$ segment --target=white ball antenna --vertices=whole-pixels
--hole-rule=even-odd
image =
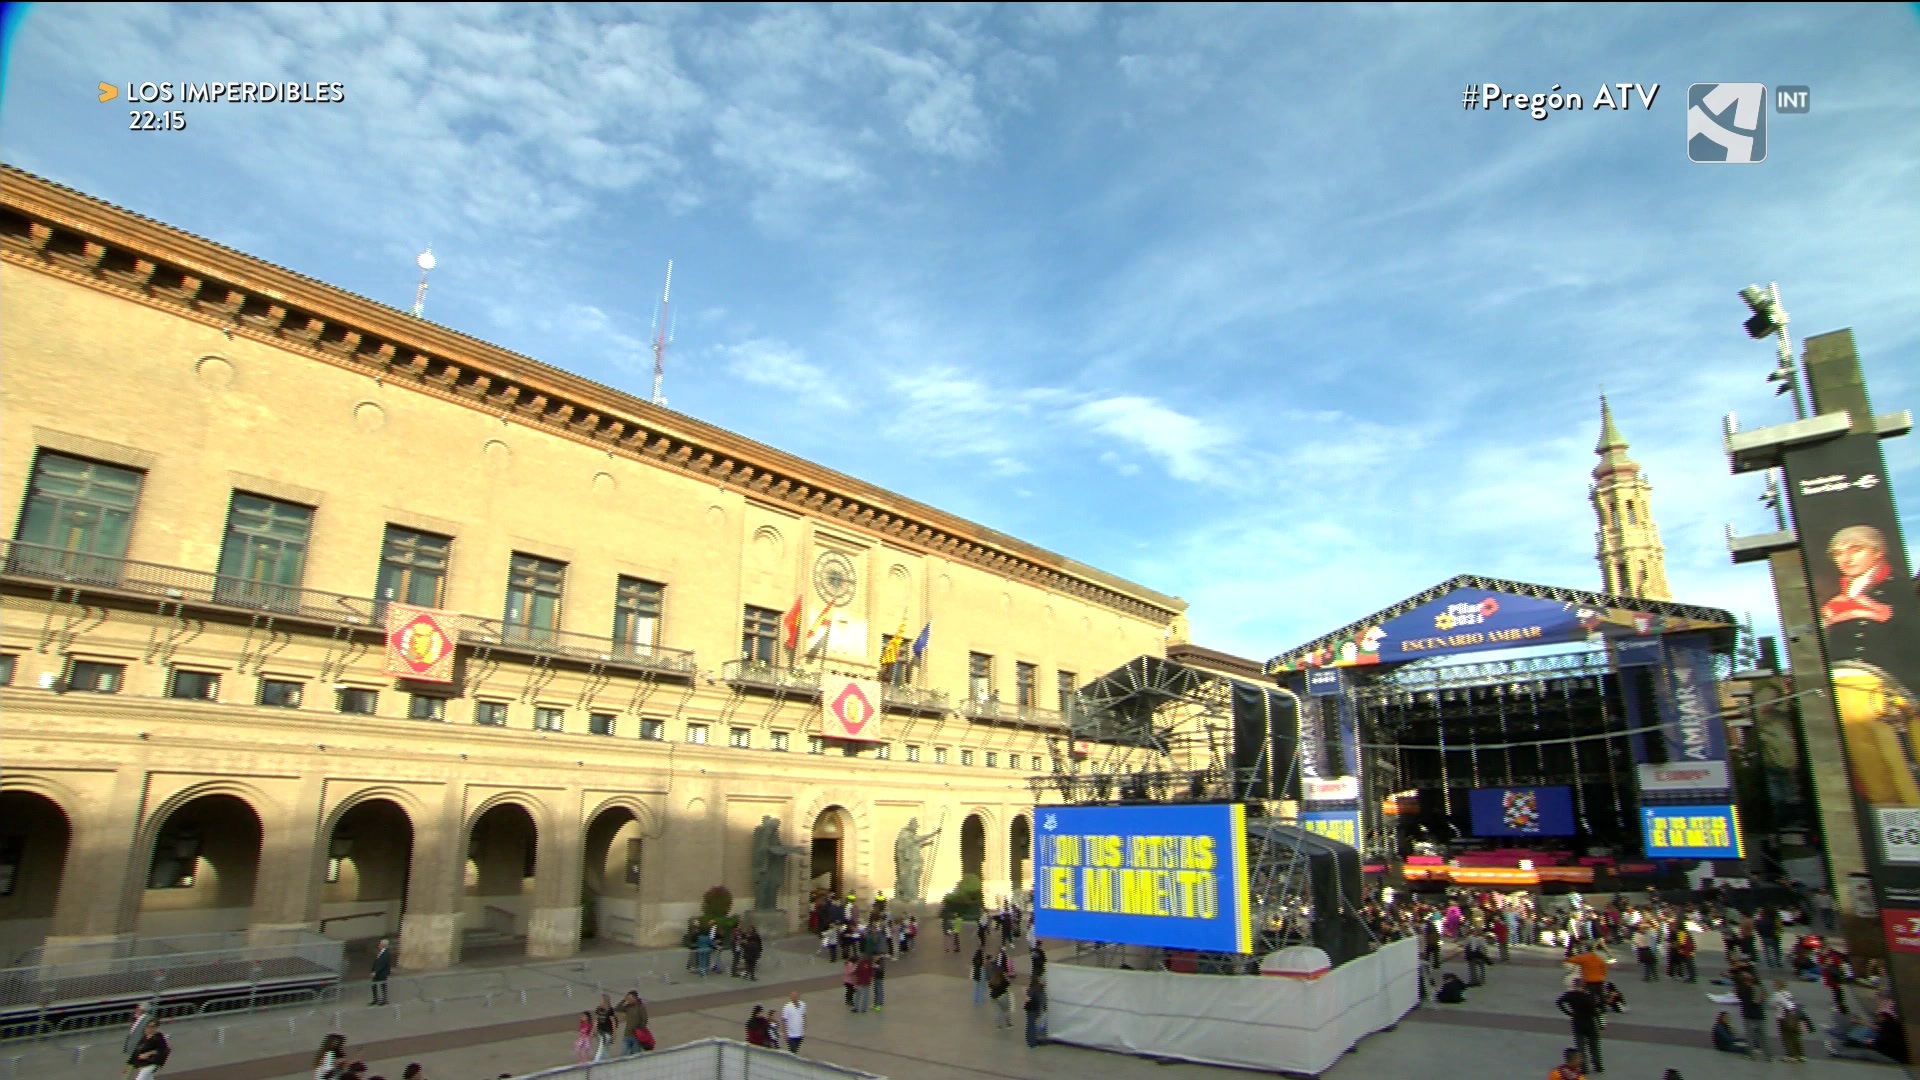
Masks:
[[[438,265],[429,244],[426,249],[416,257],[416,264],[421,272],[412,313],[417,318],[422,317],[424,309],[424,298],[428,287],[426,274]]]
[[[423,272],[433,270],[437,263],[430,246],[416,258],[416,264]]]

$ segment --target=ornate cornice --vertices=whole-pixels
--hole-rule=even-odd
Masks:
[[[751,440],[196,236],[7,165],[0,172],[0,261],[52,275],[296,354],[375,377],[551,435],[741,491],[751,500],[797,510],[911,550],[964,563],[1163,625],[1187,607],[1183,602]]]

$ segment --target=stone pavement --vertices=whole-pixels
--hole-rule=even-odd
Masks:
[[[397,1079],[407,1061],[421,1061],[430,1080],[489,1080],[569,1063],[577,1011],[592,1006],[592,981],[616,971],[653,971],[656,982],[644,986],[655,1035],[663,1047],[711,1035],[739,1039],[752,1004],[776,1005],[796,988],[810,1005],[805,1055],[903,1080],[981,1078],[1098,1077],[1102,1080],[1226,1080],[1238,1072],[1175,1062],[1171,1064],[1066,1046],[1025,1047],[1021,1030],[997,1030],[989,1006],[972,1006],[964,956],[940,952],[937,936],[893,968],[884,1010],[853,1016],[842,1005],[837,968],[801,952],[808,942],[795,938],[767,951],[780,962],[756,986],[725,977],[687,982],[681,950],[589,957],[572,1001],[534,996],[527,1004],[449,1004],[395,1020],[352,999],[340,1009],[356,1056],[366,1061],[372,1074]],[[1552,1005],[1563,980],[1555,951],[1518,949],[1511,964],[1493,966],[1488,986],[1474,989],[1463,1006],[1422,1006],[1397,1028],[1366,1039],[1327,1075],[1332,1080],[1411,1076],[1543,1077],[1570,1041],[1567,1026]],[[1640,983],[1637,966],[1624,959],[1616,969],[1631,1012],[1613,1018],[1602,1041],[1607,1077],[1658,1079],[1671,1067],[1689,1079],[1760,1077],[1782,1068],[1799,1077],[1861,1080],[1901,1075],[1895,1068],[1826,1059],[1817,1039],[1810,1039],[1807,1065],[1767,1065],[1711,1051],[1705,1034],[1718,1007],[1705,998],[1722,966],[1716,955],[1703,958],[1700,984]],[[330,1018],[324,1010],[289,1036],[284,1023],[271,1024],[215,1047],[189,1023],[174,1026],[175,1055],[164,1080],[303,1080]],[[34,1080],[107,1080],[119,1072],[90,1057],[80,1069],[57,1063]],[[1826,1012],[1826,994],[1815,984],[1795,983],[1792,989],[1818,1018]],[[436,976],[450,986],[462,978],[477,987],[500,973],[475,971]],[[1057,963],[1072,946],[1049,949]]]

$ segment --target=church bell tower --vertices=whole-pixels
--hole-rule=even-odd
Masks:
[[[1659,601],[1671,600],[1664,564],[1664,552],[1650,506],[1650,487],[1639,466],[1627,453],[1627,445],[1614,422],[1605,394],[1601,395],[1602,431],[1595,451],[1601,460],[1594,469],[1590,498],[1599,524],[1596,535],[1603,594]]]

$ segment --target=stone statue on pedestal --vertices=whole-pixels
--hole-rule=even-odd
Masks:
[[[923,867],[922,849],[931,843],[941,833],[939,829],[924,835],[918,833],[918,817],[910,819],[897,835],[894,854],[896,867],[895,900],[902,905],[913,905],[921,902]]]
[[[763,816],[753,835],[752,858],[755,910],[772,911],[778,909],[778,894],[786,879],[786,860],[790,856],[806,853],[808,849],[801,846],[788,846],[780,843],[780,820],[770,816]]]

